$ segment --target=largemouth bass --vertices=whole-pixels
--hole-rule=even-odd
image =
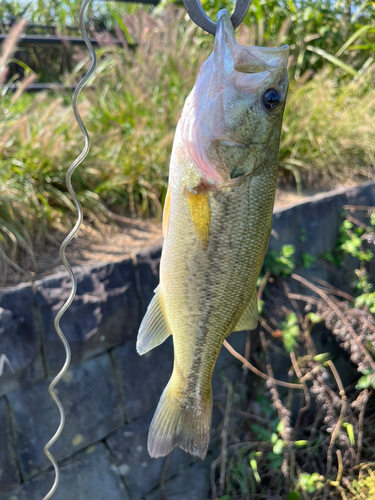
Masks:
[[[287,66],[289,47],[271,48],[241,46],[236,40],[228,12],[222,9],[219,13],[213,53],[202,66],[194,88],[186,101],[177,128],[171,158],[168,190],[163,215],[164,244],[161,258],[160,281],[139,330],[137,348],[140,355],[162,343],[169,335],[173,335],[174,353],[174,366],[171,378],[162,395],[150,427],[147,449],[152,457],[166,456],[176,446],[203,459],[207,451],[211,425],[212,403],[211,377],[223,341],[233,331],[256,328],[257,322],[257,305],[256,284],[270,238],[283,111],[288,87]]]

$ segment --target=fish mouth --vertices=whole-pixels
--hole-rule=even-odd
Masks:
[[[285,44],[280,47],[271,47],[245,46],[238,43],[236,39],[230,15],[226,9],[222,9],[218,13],[217,17],[218,21],[218,26],[215,38],[214,52],[217,58],[217,63],[222,70],[224,75],[229,72],[231,68],[239,72],[249,74],[260,73],[264,71],[284,70],[287,66],[288,62],[290,47]],[[224,59],[221,54],[225,54]]]

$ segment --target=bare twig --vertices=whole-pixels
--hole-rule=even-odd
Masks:
[[[339,393],[341,397],[346,399],[345,391],[340,377],[335,366],[332,361],[328,361],[327,363],[331,370],[334,376],[336,382],[339,389]]]
[[[304,375],[301,379],[301,383],[303,383],[311,379],[315,374],[316,373],[322,369],[324,367],[321,365],[317,365],[309,372]]]
[[[335,380],[339,389],[339,393],[342,401],[340,415],[337,422],[332,434],[329,446],[327,453],[327,471],[330,472],[332,464],[332,449],[336,439],[338,433],[339,433],[343,419],[345,415],[347,406],[347,400],[344,388],[341,381],[340,377],[337,371],[335,366],[332,361],[328,361],[328,365],[333,373]],[[341,453],[340,456],[341,459]]]
[[[247,360],[240,354],[225,340],[224,340],[223,344],[226,348],[232,355],[238,359],[254,373],[267,381],[271,380],[274,384],[285,387],[293,389],[298,389],[303,390],[303,386],[300,384],[295,384],[277,380],[268,376],[259,370],[255,367]]]
[[[219,496],[223,496],[225,489],[225,476],[227,460],[227,447],[228,437],[229,419],[232,406],[233,389],[232,384],[228,383],[226,408],[223,427],[221,435],[222,443],[221,462],[219,484]]]
[[[335,481],[330,481],[329,483],[336,488],[339,488],[342,477],[343,469],[343,464],[341,452],[342,451],[338,450],[336,452],[338,463],[338,470],[337,474],[336,479]]]
[[[292,431],[290,425],[290,412],[285,408],[280,399],[274,380],[273,372],[270,361],[267,342],[263,331],[261,329],[259,333],[266,361],[266,366],[269,377],[268,385],[269,383],[273,404],[279,416],[280,421],[283,426],[282,436],[284,441],[284,458],[281,470],[287,482],[289,478],[288,469],[288,459],[290,448],[291,435]]]
[[[342,476],[343,468],[343,464],[342,460],[341,451],[339,450],[337,450],[336,455],[337,453],[338,465],[338,471],[336,479],[336,481],[339,485],[340,484]]]
[[[287,282],[286,281],[282,281],[282,285],[284,289],[285,293],[289,299],[298,317],[298,319],[301,325],[303,325],[304,321],[303,317],[301,313],[295,300],[290,297],[291,291],[289,286]],[[286,313],[286,315],[288,311],[289,312],[288,310]]]
[[[371,228],[365,224],[359,221],[359,220],[348,214],[347,216],[346,214],[346,219],[353,223],[354,224],[366,230],[366,231],[371,230]]]
[[[370,328],[374,333],[375,331],[375,325],[371,324],[367,319],[363,319],[363,318],[355,309],[351,309],[351,314],[361,321],[363,321],[365,327]]]
[[[211,467],[211,482],[212,496],[212,500],[218,500],[218,494],[216,486],[215,475],[216,468],[219,462],[221,464],[221,454],[216,460],[212,462]],[[256,447],[259,447],[259,442],[252,442],[242,443],[242,442],[237,444],[231,445],[224,451],[228,455],[231,450],[236,451],[241,448],[244,449]]]
[[[320,301],[320,299],[314,297],[301,294],[294,293],[290,293],[288,296],[289,299],[299,300],[304,302],[313,304],[318,305]]]
[[[359,464],[363,441],[363,423],[366,406],[369,398],[369,394],[368,389],[364,389],[359,397],[361,397],[361,403],[358,421],[358,432],[357,445],[356,464]],[[357,400],[359,399],[358,397]]]
[[[329,283],[317,277],[314,277],[313,280],[326,288],[326,291],[328,291],[334,295],[340,296],[351,302],[354,302],[355,298],[350,295],[335,287]]]
[[[290,276],[294,279],[309,288],[323,298],[331,308],[341,320],[346,327],[361,350],[374,372],[375,370],[375,362],[369,354],[367,350],[350,324],[345,316],[340,309],[328,295],[322,290],[297,274],[294,273]]]
[[[259,317],[259,322],[261,325],[266,331],[272,335],[274,335],[274,331],[267,323],[262,317]]]
[[[245,412],[237,408],[233,408],[234,412],[235,412],[244,417],[252,420],[257,421],[262,425],[269,425],[269,420],[266,418],[261,417],[255,414],[247,412]]]
[[[250,356],[251,348],[251,332],[247,330],[246,335],[245,352],[245,356],[244,356],[246,360],[249,360]],[[242,383],[245,384],[246,384],[246,380],[247,374],[249,369],[247,365],[244,364],[243,367]]]
[[[375,211],[375,207],[365,206],[348,205],[344,205],[343,208],[344,210],[348,210],[352,213],[356,211],[366,211],[369,213],[373,212]]]
[[[258,289],[257,296],[258,300],[260,300],[262,296],[264,289],[271,275],[270,271],[266,272],[264,276]]]
[[[302,374],[299,368],[294,352],[290,352],[290,357],[292,364],[294,370],[303,388],[304,395],[305,399],[305,406],[299,410],[297,419],[294,428],[297,429],[298,427],[303,414],[304,413],[310,408],[311,402],[310,395],[308,389],[306,385],[302,380],[303,379]]]

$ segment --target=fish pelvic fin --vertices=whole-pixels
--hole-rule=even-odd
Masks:
[[[166,387],[161,397],[151,424],[148,436],[148,450],[151,457],[155,458],[168,455],[175,447],[179,447],[190,454],[204,459],[206,455],[210,436],[212,409],[212,388],[208,397],[199,399],[187,404],[179,395],[175,390],[173,386],[173,373],[172,378]]]
[[[255,290],[250,301],[243,313],[240,319],[233,330],[234,331],[250,330],[254,330],[257,326],[258,322],[258,305],[256,289]]]
[[[155,294],[148,307],[139,329],[136,346],[138,354],[142,355],[153,349],[155,347],[161,344],[168,338],[171,333],[167,324],[164,312],[160,289],[159,285],[155,290]]]

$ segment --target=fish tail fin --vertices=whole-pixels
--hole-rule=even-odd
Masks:
[[[155,458],[165,456],[171,452],[175,447],[180,447],[185,451],[202,459],[206,457],[210,434],[212,410],[212,388],[207,398],[202,397],[197,401],[194,397],[194,402],[187,405],[183,403],[174,389],[172,383],[173,374],[161,397],[151,424],[148,437],[148,449],[150,456]]]

